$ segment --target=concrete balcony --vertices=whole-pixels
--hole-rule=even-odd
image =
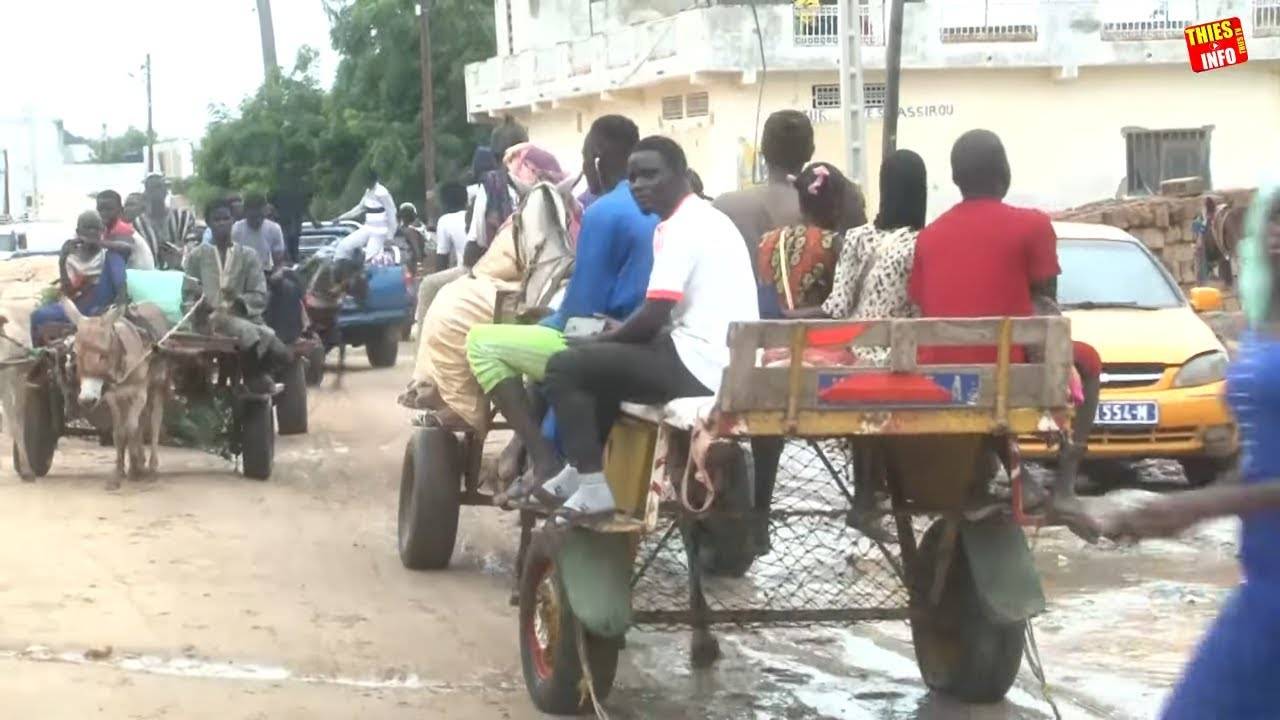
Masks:
[[[1043,67],[1068,80],[1082,67],[1112,65],[1187,64],[1182,28],[1195,22],[1237,16],[1242,19],[1252,62],[1280,59],[1280,0],[1147,0],[1054,2],[1050,0],[938,0],[906,4],[902,60],[906,69]],[[575,98],[621,92],[681,77],[695,82],[712,76],[735,77],[746,83],[756,83],[760,62],[755,21],[749,5],[737,4],[701,7],[574,40],[555,43],[469,65],[465,71],[468,109],[474,117],[519,108],[535,111],[557,106]],[[761,3],[757,7],[769,71],[831,71],[836,68],[838,39],[834,6],[800,9],[789,3]],[[863,43],[863,64],[870,72],[884,67],[887,2],[872,0],[864,5],[857,21]]]

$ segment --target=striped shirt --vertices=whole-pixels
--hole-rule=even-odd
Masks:
[[[182,248],[186,235],[195,226],[195,219],[192,213],[187,209],[170,208],[162,223],[153,223],[151,217],[145,213],[139,216],[135,222],[137,232],[144,238],[159,265],[165,254],[159,251],[166,243],[176,249]]]

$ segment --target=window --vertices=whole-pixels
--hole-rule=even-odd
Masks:
[[[864,107],[869,108],[884,108],[887,87],[886,83],[864,83]]]
[[[1138,244],[1125,241],[1095,240],[1060,238],[1057,247],[1062,272],[1058,280],[1058,302],[1066,309],[1088,303],[1127,305],[1151,309],[1179,307],[1183,302],[1179,291],[1156,261]]]
[[[662,120],[676,120],[684,117],[684,97],[680,95],[662,97]]]
[[[709,115],[709,94],[706,92],[699,92],[686,95],[685,100],[685,117],[704,117]]]
[[[1212,126],[1194,129],[1152,130],[1140,128],[1124,128],[1126,145],[1127,195],[1149,195],[1158,193],[1161,183],[1169,179],[1198,176],[1203,178],[1207,187],[1212,187],[1210,171],[1210,134]]]
[[[816,110],[829,109],[839,109],[841,105],[840,100],[840,88],[838,83],[831,83],[829,84],[816,84],[812,86],[812,108]]]
[[[840,110],[840,86],[836,83],[816,84],[812,86],[812,109],[816,110],[833,109]],[[864,83],[864,108],[883,108],[886,94],[886,83]]]

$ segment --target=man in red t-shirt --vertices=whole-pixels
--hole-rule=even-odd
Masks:
[[[1010,169],[1005,151],[997,135],[987,130],[971,130],[957,139],[951,154],[952,176],[964,199],[926,227],[919,233],[908,288],[909,295],[924,317],[961,318],[994,317],[1024,317],[1033,315],[1032,294],[1038,290],[1052,297],[1052,286],[1060,271],[1056,250],[1056,237],[1048,216],[1041,211],[1013,207],[1002,202],[1010,186]],[[921,349],[920,362],[932,364],[968,364],[996,362],[995,347],[934,347]],[[1023,361],[1022,348],[1014,348],[1013,361]]]
[[[922,230],[918,238],[907,292],[924,317],[961,318],[996,317],[1024,317],[1034,315],[1033,297],[1040,296],[1051,300],[1056,297],[1056,279],[1060,272],[1056,249],[1057,239],[1048,216],[1037,210],[1013,207],[1002,202],[1012,181],[1007,155],[999,138],[988,130],[970,130],[957,139],[951,154],[952,176],[964,199]],[[1097,523],[1085,511],[1074,491],[1076,470],[1091,422],[1081,422],[1076,443],[1064,450],[1063,464],[1053,484],[1053,514],[1084,537],[1096,536]],[[922,347],[919,354],[921,364],[980,364],[996,362],[997,349],[989,347]],[[1025,351],[1017,346],[1010,352],[1013,362],[1025,362]],[[1091,404],[1086,402],[1087,410],[1096,407],[1096,390]]]

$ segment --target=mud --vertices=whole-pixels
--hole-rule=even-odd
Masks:
[[[228,462],[196,452],[163,449],[161,478],[105,493],[110,451],[79,440],[63,440],[49,478],[21,484],[7,464],[0,472],[0,569],[0,692],[7,716],[50,718],[534,718],[519,669],[514,610],[506,604],[515,546],[515,518],[485,508],[464,509],[454,566],[441,573],[412,573],[401,568],[395,549],[397,487],[409,416],[393,404],[408,369],[352,371],[339,391],[327,386],[312,395],[311,435],[279,439],[276,475],[265,484],[241,479]],[[1067,718],[1152,718],[1199,636],[1238,577],[1233,522],[1201,527],[1184,539],[1132,547],[1089,547],[1062,530],[1045,531],[1031,537],[1051,608],[1034,624],[1053,697]],[[970,708],[927,692],[919,679],[905,622],[852,627],[722,632],[723,661],[707,671],[689,669],[686,634],[637,630],[629,635],[616,688],[605,706],[613,718],[1036,719],[1052,717],[1041,688],[1025,668],[1005,703]],[[1149,465],[1119,487],[1093,488],[1091,502],[1125,503],[1184,487],[1175,465]]]

